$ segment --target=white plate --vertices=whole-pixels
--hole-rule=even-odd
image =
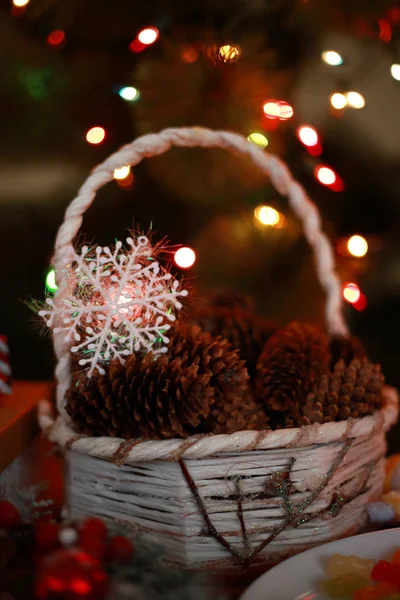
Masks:
[[[378,560],[385,557],[400,547],[400,528],[360,535],[340,540],[317,547],[297,555],[283,562],[265,573],[250,586],[242,596],[240,600],[329,600],[318,589],[318,582],[326,576],[325,569],[326,561],[334,554],[351,555]]]

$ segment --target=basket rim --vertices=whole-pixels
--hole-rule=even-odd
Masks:
[[[255,431],[242,431],[231,434],[202,434],[183,439],[156,440],[128,439],[105,437],[92,437],[76,433],[62,415],[55,416],[52,405],[47,401],[42,401],[39,406],[39,422],[42,429],[49,439],[64,448],[102,459],[112,461],[120,465],[146,461],[176,461],[182,459],[199,459],[212,457],[216,455],[261,450],[269,450],[320,445],[370,435],[380,430],[385,433],[397,420],[399,411],[399,397],[396,389],[385,385],[382,391],[384,406],[373,414],[365,417],[321,424],[317,423],[297,428],[290,429]]]

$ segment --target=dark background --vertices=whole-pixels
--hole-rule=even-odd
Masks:
[[[41,324],[24,302],[44,297],[44,280],[51,262],[54,239],[65,210],[89,172],[100,160],[138,135],[171,126],[199,124],[243,133],[264,132],[269,140],[268,150],[283,158],[317,204],[336,250],[339,271],[343,281],[356,281],[369,301],[366,309],[359,312],[347,303],[344,310],[353,332],[363,338],[373,359],[382,363],[389,382],[400,386],[398,358],[400,279],[400,250],[398,239],[400,224],[400,83],[391,78],[390,65],[399,61],[400,9],[391,2],[243,1],[164,2],[31,0],[24,9],[13,8],[11,2],[0,3],[1,72],[0,151],[1,269],[2,303],[0,330],[9,336],[15,377],[29,379],[51,378],[54,361],[50,340],[41,334]],[[172,150],[167,156],[147,161],[134,169],[133,186],[124,189],[114,182],[103,189],[84,219],[85,238],[102,244],[124,236],[127,228],[139,225],[146,232],[152,224],[155,240],[168,236],[172,244],[191,245],[197,252],[196,265],[185,274],[198,294],[221,283],[253,294],[260,313],[277,317],[282,322],[295,318],[323,320],[323,300],[300,228],[284,201],[247,163],[218,151]],[[367,104],[362,110],[331,111],[329,94],[351,89],[362,92]],[[321,138],[324,153],[318,159],[309,155],[296,136],[296,127],[305,123],[315,126]],[[259,204],[272,205],[286,217],[283,229],[256,226],[252,211]],[[316,182],[313,172],[317,163],[327,164],[340,174],[347,187],[337,193]],[[286,100],[294,109],[293,119],[271,122],[263,116],[262,103],[271,98]],[[370,252],[362,260],[339,254],[344,239],[355,232],[367,237]],[[157,42],[136,54],[128,46],[143,27],[156,26],[161,33]],[[218,48],[226,43],[239,45],[242,51],[239,61],[227,64],[218,59]],[[106,140],[96,147],[85,142],[86,131],[95,124],[106,128]],[[323,49],[337,49],[345,59],[341,67],[328,66],[320,60]],[[125,102],[117,92],[124,85],[133,85],[141,91],[138,102]],[[53,30],[65,31],[65,42],[52,47],[46,39]],[[187,63],[182,57],[188,49],[198,54],[195,62]]]

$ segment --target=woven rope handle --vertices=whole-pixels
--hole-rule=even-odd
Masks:
[[[157,134],[148,134],[119,149],[101,164],[97,166],[82,186],[77,196],[71,203],[66,211],[64,221],[57,234],[53,263],[56,269],[60,287],[58,293],[62,295],[62,270],[68,262],[69,251],[73,241],[81,226],[83,215],[93,202],[97,191],[104,185],[113,180],[114,170],[124,165],[136,166],[143,158],[161,155],[173,146],[188,147],[223,148],[234,154],[241,154],[249,157],[260,170],[267,175],[278,192],[288,198],[289,204],[302,223],[305,236],[314,253],[317,275],[326,296],[326,320],[328,329],[331,334],[348,335],[348,329],[342,313],[342,302],[341,285],[335,270],[334,257],[330,241],[321,229],[321,221],[317,207],[307,196],[302,186],[294,179],[285,164],[278,157],[262,150],[238,134],[225,131],[215,131],[198,127],[166,129]],[[54,336],[54,344],[58,362],[56,373],[58,381],[58,408],[62,410],[64,394],[70,384],[69,351],[60,336]]]

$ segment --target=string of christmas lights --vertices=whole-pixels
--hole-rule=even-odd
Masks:
[[[298,124],[294,129],[296,137],[310,156],[314,158],[313,175],[321,185],[335,192],[342,192],[345,188],[345,182],[332,167],[316,160],[324,153],[320,134],[312,124]],[[247,132],[248,140],[263,149],[269,145],[268,132],[281,123],[289,122],[296,117],[294,108],[284,99],[267,98],[261,105],[260,130]],[[328,103],[336,116],[341,116],[346,109],[362,110],[366,104],[366,99],[359,91],[351,89],[336,90],[330,94]],[[244,51],[238,43],[206,45],[205,54],[216,64],[233,65],[240,61]],[[127,50],[133,53],[140,53],[156,43],[161,37],[160,29],[152,24],[138,31],[136,37],[127,45]],[[254,209],[254,218],[257,224],[266,227],[282,228],[285,223],[284,216],[272,206],[260,205]],[[378,20],[378,40],[388,44],[392,39],[394,24],[400,23],[400,14],[393,9],[385,18]],[[356,234],[347,239],[346,255],[360,260],[368,253],[368,242],[363,236]],[[343,285],[343,298],[358,310],[365,308],[366,300],[357,283],[351,282]],[[328,67],[338,71],[348,63],[348,59],[332,47],[320,51],[320,60]],[[182,269],[190,269],[196,263],[196,252],[191,248],[184,246],[176,251],[173,258],[175,265]],[[122,165],[114,171],[114,181],[122,188],[131,190],[134,180],[134,175],[129,165]],[[142,97],[140,89],[132,85],[119,85],[113,90],[124,102],[133,103],[140,101]],[[108,137],[106,129],[101,125],[92,125],[85,134],[86,143],[95,146],[104,143]],[[56,28],[47,35],[46,42],[52,48],[62,48],[68,41],[66,31]],[[181,50],[181,61],[190,64],[196,62],[200,56],[199,47],[188,45]],[[13,15],[20,16],[29,4],[30,0],[12,0]],[[400,81],[400,57],[396,57],[396,61],[390,65],[390,74],[394,80]],[[46,289],[52,293],[57,289],[54,276],[54,270],[50,270],[46,277]]]

